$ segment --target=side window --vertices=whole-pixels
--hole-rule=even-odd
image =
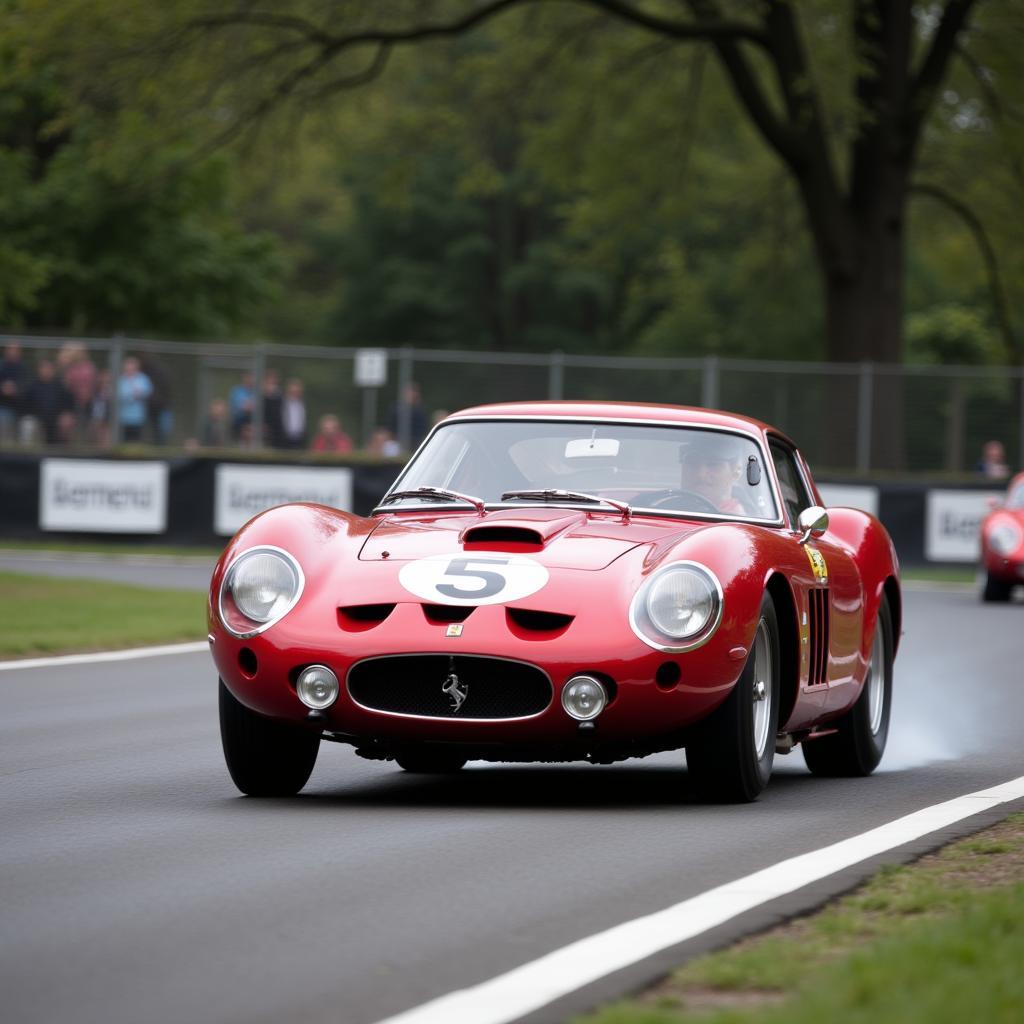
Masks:
[[[779,481],[782,499],[787,511],[791,524],[795,528],[799,513],[813,504],[799,471],[793,453],[777,442],[770,442],[770,451]]]

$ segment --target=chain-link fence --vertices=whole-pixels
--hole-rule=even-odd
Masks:
[[[392,455],[409,450],[432,421],[447,411],[490,402],[546,399],[638,401],[722,408],[766,420],[794,437],[817,470],[869,473],[883,470],[959,474],[977,472],[985,444],[998,441],[1011,468],[1024,464],[1024,372],[1021,368],[894,366],[719,359],[599,357],[390,348],[374,350],[264,344],[202,344],[129,339],[81,339],[0,336],[0,446],[99,449],[134,443],[186,448],[291,449]]]

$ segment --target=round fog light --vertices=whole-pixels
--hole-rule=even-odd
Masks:
[[[322,665],[314,665],[306,668],[299,674],[296,684],[297,695],[304,705],[314,710],[321,710],[327,708],[335,702],[339,694],[339,683],[335,674],[328,668]]]
[[[588,721],[598,716],[607,704],[607,694],[604,686],[592,676],[580,675],[569,679],[562,692],[562,704],[565,711],[573,718],[580,721]]]

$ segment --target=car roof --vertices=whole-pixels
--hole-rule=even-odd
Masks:
[[[781,431],[753,418],[733,413],[705,408],[646,403],[568,401],[536,401],[490,404],[463,409],[448,417],[448,421],[469,418],[485,417],[498,419],[526,417],[580,419],[620,419],[624,421],[648,420],[662,422],[677,422],[681,425],[732,430],[758,435],[769,433],[790,441]]]

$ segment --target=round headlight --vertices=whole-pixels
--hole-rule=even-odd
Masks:
[[[670,564],[658,571],[643,584],[635,596],[630,614],[632,628],[647,644],[663,650],[683,650],[700,645],[713,634],[721,618],[722,606],[722,590],[717,578],[705,567],[689,561]]]
[[[580,721],[589,721],[601,713],[607,702],[607,693],[604,686],[596,679],[590,676],[578,675],[568,681],[562,692],[562,705],[566,712],[573,718]]]
[[[330,669],[322,665],[314,665],[306,668],[299,675],[296,681],[297,695],[304,705],[314,710],[322,710],[332,705],[337,699],[340,689],[337,677]]]
[[[251,549],[237,558],[225,575],[221,590],[221,619],[235,635],[246,636],[258,632],[277,621],[293,607],[301,593],[303,578],[298,564],[288,553],[276,548],[262,547]]]
[[[1009,522],[1003,521],[992,527],[988,534],[988,542],[993,551],[1002,556],[1007,556],[1013,553],[1020,544],[1022,535],[1016,525]]]

